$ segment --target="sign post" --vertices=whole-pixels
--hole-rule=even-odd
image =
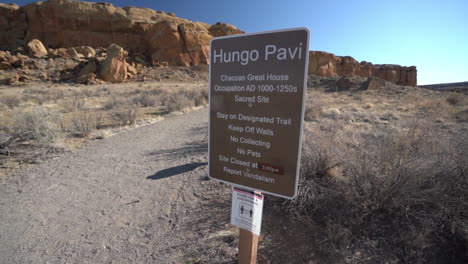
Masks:
[[[245,190],[265,193],[289,199],[296,198],[298,181],[307,74],[309,42],[309,31],[306,27],[213,38],[210,49],[210,89],[209,132],[209,177]],[[255,229],[240,230],[239,263],[256,263],[243,261],[256,255],[258,237],[253,233]],[[231,222],[245,229],[239,222]],[[239,210],[233,206],[232,210]]]

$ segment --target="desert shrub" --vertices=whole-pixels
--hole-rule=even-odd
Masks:
[[[102,127],[103,118],[101,113],[97,112],[78,111],[73,114],[70,119],[70,122],[72,126],[71,130],[73,134],[77,136],[84,137],[88,136],[91,132]]]
[[[314,98],[306,103],[304,116],[304,120],[307,121],[311,121],[318,120],[323,114],[323,107],[321,103],[317,100]]]
[[[18,95],[10,94],[0,95],[0,103],[2,103],[12,109],[16,107],[18,107],[21,102],[21,101]]]
[[[139,105],[143,107],[149,107],[154,106],[158,104],[158,98],[155,96],[148,94],[139,94],[137,95],[136,95],[131,98],[132,102],[136,105]]]
[[[462,100],[463,95],[461,93],[453,92],[446,97],[446,101],[450,104],[452,105],[456,105],[463,101]]]
[[[38,94],[45,95],[49,93],[49,90],[45,89],[37,88],[28,88],[30,89],[26,89],[22,92],[25,93],[34,94]]]
[[[36,140],[41,143],[45,143],[51,141],[60,135],[60,131],[58,127],[58,123],[61,119],[60,114],[54,111],[50,111],[43,107],[37,107],[32,109],[26,110],[20,110],[16,111],[13,115],[13,121],[10,128],[8,128],[10,134],[22,140]]]
[[[119,98],[115,96],[112,96],[104,103],[103,108],[105,110],[110,110],[118,108],[127,107],[131,105],[132,105],[132,103],[129,99],[125,98]]]
[[[184,109],[189,108],[194,106],[194,100],[187,97],[188,95],[184,93],[173,93],[169,95],[168,95],[166,99],[166,106],[168,111],[171,112],[176,111],[180,111]]]
[[[84,98],[76,94],[68,98],[66,98],[62,103],[62,109],[67,112],[71,112],[79,110],[81,110],[84,108],[85,102]]]
[[[183,95],[187,98],[193,100],[194,107],[195,106],[199,106],[206,105],[208,102],[208,89],[205,87],[196,87],[198,88],[188,89],[181,89],[181,90],[177,92],[181,95]]]
[[[49,95],[49,99],[52,100],[56,101],[61,99],[65,97],[65,93],[63,89],[56,88],[52,88],[54,89],[51,89]]]
[[[82,88],[80,94],[84,97],[91,97],[96,96],[100,93],[95,89],[91,88]]]
[[[150,89],[146,92],[149,94],[152,94],[150,95],[156,96],[166,93],[166,90],[160,87],[157,87]]]
[[[117,122],[122,126],[135,124],[138,112],[137,108],[133,107],[127,107],[125,108],[117,109],[112,112],[111,115],[112,119]]]
[[[290,214],[293,218],[306,224],[309,228],[306,232],[313,232],[318,240],[316,244],[326,254],[340,256],[346,263],[456,263],[466,261],[468,216],[468,180],[466,174],[468,167],[468,139],[457,136],[455,142],[444,140],[429,129],[412,126],[403,132],[389,131],[362,135],[356,144],[334,137],[321,138],[308,136],[304,140],[299,195],[295,200],[284,202],[278,200],[275,207]]]

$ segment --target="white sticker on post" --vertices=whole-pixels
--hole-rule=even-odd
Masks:
[[[264,196],[261,194],[250,191],[233,187],[232,205],[231,212],[231,224],[239,227],[258,235],[260,234],[262,216],[263,204]]]

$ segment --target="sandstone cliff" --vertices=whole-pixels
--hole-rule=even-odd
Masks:
[[[364,61],[360,62],[349,56],[341,57],[330,53],[319,51],[311,51],[309,54],[309,65],[308,72],[311,74],[325,77],[342,76],[347,76],[378,77],[387,81],[401,85],[416,86],[417,84],[417,71],[415,66],[407,67],[396,65],[390,65],[386,64],[382,65],[375,65],[369,62]]]
[[[32,3],[22,7],[12,4],[0,4],[0,49],[14,49],[20,46],[25,46],[33,40],[38,40],[44,44],[45,48],[52,49],[51,57],[56,53],[62,57],[70,53],[75,48],[86,46],[97,48],[104,48],[115,43],[131,53],[139,54],[155,66],[166,65],[189,66],[209,63],[209,41],[214,37],[238,34],[244,32],[231,25],[219,22],[214,25],[178,18],[175,14],[143,8],[129,7],[116,7],[111,4],[86,2],[66,0],[51,0]],[[349,56],[341,57],[326,52],[312,51],[309,55],[309,74],[326,77],[335,76],[358,76],[367,77],[374,76],[397,84],[414,86],[417,84],[416,67],[404,67],[397,65],[374,65],[368,62],[359,62]]]
[[[15,5],[0,4],[0,49],[11,49],[18,45],[18,42],[28,42],[33,39],[39,39],[48,48],[62,48],[82,46],[107,47],[112,44],[117,44],[132,52],[141,52],[157,61],[167,61],[174,65],[189,66],[207,62],[209,46],[209,40],[214,36],[220,36],[243,33],[242,31],[230,25],[219,23],[213,25],[191,21],[177,17],[173,14],[144,8],[128,7],[121,8],[105,3],[96,3],[66,0],[51,0],[32,3],[22,7]]]

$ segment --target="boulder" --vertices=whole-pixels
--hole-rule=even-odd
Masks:
[[[2,84],[9,85],[19,81],[19,77],[17,73],[16,72],[4,71],[0,71],[0,84]]]
[[[66,53],[65,53],[68,58],[76,59],[80,58],[78,51],[73,47],[71,47],[66,49]],[[80,56],[83,57],[83,55]]]
[[[31,80],[31,78],[29,76],[25,75],[19,75],[19,81],[22,82],[26,82]]]
[[[47,50],[41,41],[37,39],[32,39],[34,40],[29,41],[27,45],[29,56],[37,58],[39,58],[47,56],[48,52]]]
[[[128,52],[121,47],[115,44],[111,44],[107,50],[107,57],[103,62],[100,68],[100,72],[101,78],[105,81],[113,82],[114,83],[121,82],[125,80],[127,76],[127,68],[126,57],[128,56]]]
[[[11,65],[9,63],[5,62],[0,62],[0,70],[6,70],[11,69]]]
[[[94,57],[96,54],[96,52],[94,48],[87,46],[82,46],[78,47],[75,47],[76,52],[83,55],[84,57],[89,58]]]
[[[341,77],[336,83],[336,88],[339,90],[349,90],[353,85],[353,84],[350,78],[348,77]]]
[[[137,69],[135,69],[137,68],[129,64],[127,64],[127,72],[132,75],[137,75],[138,73]]]
[[[18,56],[13,55],[8,57],[6,62],[8,63],[12,66],[17,68],[26,66],[25,65],[25,60]]]
[[[0,50],[0,61],[7,61],[7,57],[8,55],[6,51],[4,51]]]
[[[80,84],[86,84],[91,82],[95,80],[96,78],[96,74],[91,72],[90,73],[84,74],[77,77],[76,82]]]
[[[143,58],[139,56],[135,56],[134,60],[139,63],[142,64],[146,64],[146,62]]]
[[[83,75],[86,75],[90,73],[95,73],[97,69],[97,67],[96,62],[92,61],[87,64],[82,68],[80,70],[78,74],[78,78]]]
[[[377,77],[370,77],[363,83],[361,88],[364,90],[375,90],[383,88],[385,85],[385,80],[383,80]]]

